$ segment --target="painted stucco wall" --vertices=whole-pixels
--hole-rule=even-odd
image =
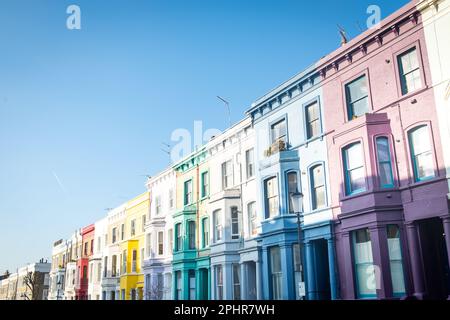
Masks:
[[[417,8],[421,11],[426,45],[428,53],[431,77],[430,83],[434,89],[437,114],[443,149],[443,153],[447,175],[450,179],[450,81],[450,38],[449,34],[450,26],[450,0],[440,0],[434,1],[428,0],[426,1],[419,1]]]

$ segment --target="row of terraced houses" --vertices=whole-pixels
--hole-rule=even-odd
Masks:
[[[162,172],[148,179],[144,193],[112,210],[100,220],[75,232],[67,239],[54,243],[48,298],[69,300],[170,299],[178,300],[355,299],[447,299],[450,293],[450,191],[450,0],[414,0],[381,22],[380,26],[366,31],[254,102],[241,121]]]

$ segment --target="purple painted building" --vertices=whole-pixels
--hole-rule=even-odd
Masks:
[[[441,299],[449,297],[449,255],[450,219],[447,181],[425,39],[421,15],[415,6],[417,1],[413,1],[381,22],[381,28],[367,31],[319,61],[316,66],[321,72],[325,115],[326,140],[328,145],[331,199],[333,211],[340,299],[387,299],[408,297]]]

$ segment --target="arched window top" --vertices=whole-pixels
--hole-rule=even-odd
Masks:
[[[390,188],[394,187],[394,182],[392,166],[392,162],[390,148],[389,138],[385,136],[380,136],[375,139],[376,145],[376,149],[377,165],[379,181],[381,188]]]
[[[408,135],[410,150],[411,161],[412,163],[414,175],[414,180],[418,182],[430,179],[435,177],[432,148],[428,129],[428,125],[423,124],[415,127],[409,130]]]
[[[361,142],[355,142],[350,144],[343,148],[343,163],[344,169],[345,187],[346,195],[351,195],[362,192],[366,190],[365,175],[365,164],[363,151]]]
[[[325,176],[324,167],[322,163],[318,163],[313,165],[309,168],[310,179],[311,195],[311,204],[312,210],[316,210],[322,208],[326,206]]]

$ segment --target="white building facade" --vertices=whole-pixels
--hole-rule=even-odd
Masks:
[[[149,179],[147,183],[147,188],[150,193],[150,213],[145,228],[145,240],[144,279],[144,299],[149,300],[172,300],[172,278],[173,234],[173,221],[172,216],[175,210],[176,182],[176,173],[171,167],[156,176]]]
[[[126,204],[122,204],[122,205],[112,210],[108,213],[106,225],[106,244],[102,251],[102,271],[101,280],[102,300],[120,300],[120,275],[121,255],[119,235],[119,229],[124,224],[126,216]]]
[[[54,243],[52,250],[52,265],[51,270],[49,274],[50,282],[49,287],[48,300],[64,300],[64,290],[66,278],[67,251],[68,249],[66,241],[62,239]]]
[[[229,300],[256,299],[261,291],[261,270],[259,266],[259,252],[257,239],[260,224],[257,213],[257,205],[255,177],[255,135],[250,118],[246,118],[209,142],[206,146],[208,154],[208,161],[210,180],[218,183],[210,183],[210,193],[207,208],[211,233],[210,243],[211,299],[216,300]]]

